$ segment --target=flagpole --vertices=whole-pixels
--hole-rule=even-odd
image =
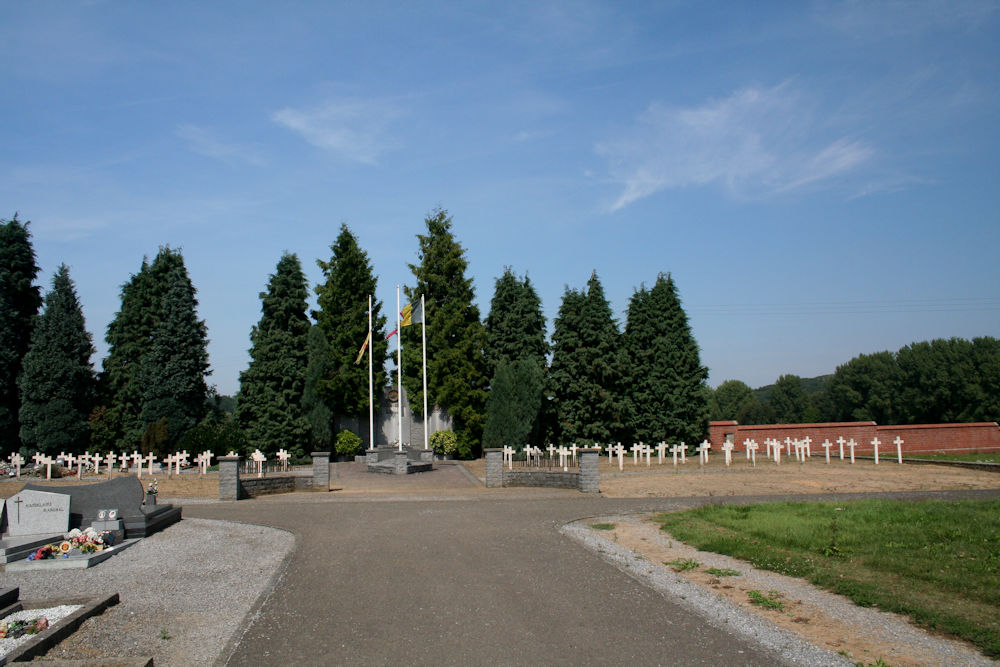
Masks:
[[[368,296],[368,340],[369,344],[368,365],[369,401],[369,437],[370,449],[375,449],[374,430],[373,386],[373,362],[372,349],[374,346],[374,341],[372,337],[372,295]]]
[[[397,340],[397,374],[398,378],[397,389],[397,406],[398,410],[397,414],[398,432],[398,450],[403,452],[402,429],[402,395],[401,354],[402,342],[400,318],[400,286],[397,284],[397,304],[396,308],[397,318],[397,326],[396,330]]]
[[[428,450],[428,413],[427,390],[427,372],[426,349],[426,321],[427,317],[424,294],[421,294],[421,301],[422,347],[422,357],[423,367],[422,371],[423,387],[424,441],[424,449]]]

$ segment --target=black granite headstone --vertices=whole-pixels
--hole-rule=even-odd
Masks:
[[[69,528],[85,528],[98,519],[98,511],[102,509],[118,509],[118,517],[124,524],[125,538],[146,537],[172,524],[181,519],[181,508],[168,504],[147,506],[142,504],[145,497],[145,491],[140,480],[130,475],[92,484],[68,486],[53,486],[28,483],[23,488],[56,493],[62,493],[71,496]]]

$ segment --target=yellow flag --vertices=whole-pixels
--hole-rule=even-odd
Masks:
[[[371,333],[370,330],[360,350],[354,363],[354,365],[359,365],[367,348],[370,343],[371,339]]]
[[[400,313],[401,317],[400,326],[410,326],[411,324],[422,323],[424,320],[424,316],[422,302],[417,302],[414,304],[409,304],[404,307]]]

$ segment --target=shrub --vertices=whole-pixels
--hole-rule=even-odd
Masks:
[[[458,448],[458,441],[454,432],[450,430],[442,430],[434,433],[430,436],[429,443],[434,452],[441,455],[447,455],[454,454]]]
[[[362,453],[362,448],[363,440],[356,434],[346,429],[340,431],[336,437],[335,449],[338,455],[353,457]]]

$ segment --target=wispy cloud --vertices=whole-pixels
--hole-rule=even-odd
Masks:
[[[180,138],[188,143],[190,149],[198,154],[228,163],[241,162],[257,166],[263,166],[267,163],[255,148],[238,143],[225,141],[217,137],[214,131],[204,127],[187,124],[178,127],[175,134]]]
[[[271,115],[274,122],[298,133],[310,144],[336,153],[349,160],[366,164],[376,164],[379,156],[395,146],[387,131],[388,126],[400,113],[397,109],[385,103],[371,100],[351,99],[332,101],[316,107],[305,109],[283,108]]]
[[[862,141],[843,136],[832,136],[814,116],[810,105],[788,83],[770,88],[745,88],[724,99],[708,102],[699,107],[683,108],[652,104],[638,119],[635,125],[620,138],[599,144],[596,151],[609,160],[612,179],[625,187],[611,210],[618,210],[637,200],[665,189],[721,184],[732,194],[743,196],[764,196],[822,184],[833,177],[852,171],[871,159],[875,150]]]

